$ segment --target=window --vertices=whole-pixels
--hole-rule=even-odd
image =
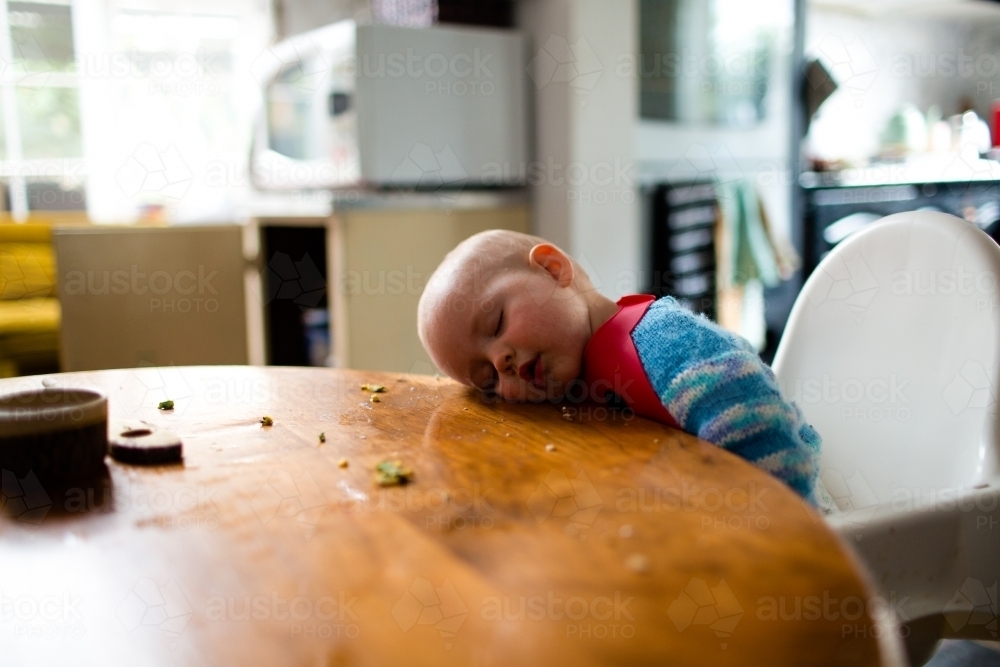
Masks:
[[[0,150],[0,171],[8,185],[9,207],[16,217],[23,217],[30,208],[66,208],[73,201],[43,201],[58,190],[43,186],[54,178],[71,197],[76,194],[82,206],[82,197],[71,175],[80,171],[82,152],[78,76],[75,58],[71,11],[68,2],[55,0],[42,2],[7,2],[5,12],[0,11],[0,56],[7,64],[0,76],[0,116],[2,123]]]
[[[640,0],[640,116],[647,119],[717,124],[735,127],[751,127],[763,121],[767,110],[766,100],[777,62],[790,51],[794,16],[794,3],[789,0]]]
[[[7,2],[0,24],[0,57],[9,64],[0,75],[0,176],[9,184],[11,210],[17,218],[36,208],[46,208],[44,183],[55,183],[66,192],[77,191],[77,209],[85,203],[89,217],[99,222],[128,222],[140,218],[167,218],[175,221],[235,219],[248,192],[247,164],[254,116],[261,112],[260,84],[252,76],[254,59],[265,56],[272,32],[268,3],[263,0],[46,0],[30,2]]]

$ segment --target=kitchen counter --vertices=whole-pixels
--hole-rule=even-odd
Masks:
[[[269,224],[279,220],[298,221],[310,218],[323,219],[328,218],[335,212],[366,210],[465,210],[503,208],[514,206],[528,205],[530,196],[527,188],[491,189],[469,189],[456,190],[416,191],[357,189],[339,191],[323,190],[300,192],[254,192],[247,203],[246,218],[267,219]]]
[[[905,161],[873,163],[865,166],[829,172],[803,172],[799,179],[800,185],[807,189],[838,187],[901,185],[916,185],[930,183],[948,183],[1000,181],[1000,161],[984,159],[969,159],[957,154],[920,157]]]

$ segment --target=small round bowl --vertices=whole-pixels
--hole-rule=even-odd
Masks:
[[[0,470],[11,472],[22,479],[33,472],[42,484],[60,483],[92,477],[102,472],[104,458],[107,452],[107,398],[103,393],[90,389],[47,388],[0,396]]]

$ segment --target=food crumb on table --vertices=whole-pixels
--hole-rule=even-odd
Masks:
[[[624,564],[631,570],[637,573],[644,573],[649,571],[650,565],[649,558],[643,554],[634,553],[627,557]]]
[[[545,450],[548,452],[552,452],[556,451],[556,447],[554,444],[550,443],[545,445]]]
[[[347,458],[342,458],[338,460],[338,466],[341,468],[347,468],[349,464],[349,462]]]
[[[325,432],[321,432],[318,437],[319,442],[321,443],[325,443],[326,439]]]
[[[366,383],[361,385],[361,390],[373,393],[382,393],[386,392],[386,388],[384,385],[376,384],[370,384]]]
[[[375,482],[381,486],[403,485],[413,480],[413,471],[403,465],[402,461],[396,460],[385,460],[375,465]]]
[[[378,395],[373,393],[370,397],[370,402],[375,403],[380,402],[379,396]]]
[[[157,406],[159,410],[170,410],[174,409],[174,400],[165,400],[161,402]]]
[[[260,420],[260,424],[263,426],[272,426],[274,422],[271,416],[265,415]]]

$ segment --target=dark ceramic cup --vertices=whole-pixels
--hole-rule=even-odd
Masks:
[[[13,474],[22,479],[33,473],[43,485],[58,484],[94,477],[102,472],[107,451],[107,397],[102,393],[91,389],[45,388],[0,396],[0,470],[5,474]]]

